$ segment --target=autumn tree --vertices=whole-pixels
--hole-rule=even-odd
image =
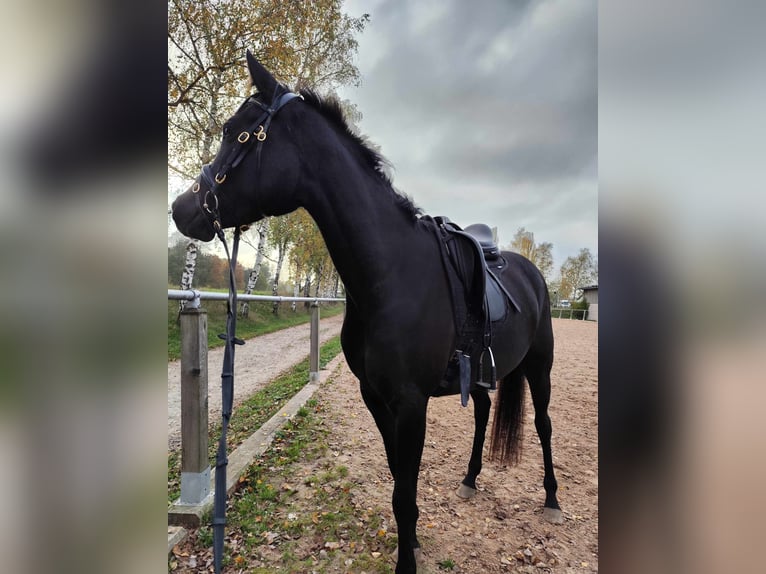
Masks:
[[[550,280],[550,276],[553,269],[553,261],[552,252],[553,244],[548,242],[539,243],[535,243],[534,233],[521,227],[516,232],[509,248],[510,250],[520,254],[528,259],[538,267],[546,281]]]
[[[187,180],[195,178],[201,166],[212,160],[223,122],[230,116],[249,89],[244,55],[247,48],[285,84],[297,87],[308,85],[316,89],[332,91],[343,85],[358,85],[360,74],[353,62],[358,43],[356,37],[369,21],[369,14],[354,18],[342,13],[342,0],[316,0],[310,3],[293,0],[233,0],[226,2],[215,0],[168,0],[168,171]],[[194,260],[190,260],[191,266],[187,271],[190,280],[194,273]],[[346,109],[354,107],[346,102]]]
[[[588,248],[581,248],[577,256],[569,256],[561,266],[558,288],[558,292],[560,299],[566,299],[575,300],[579,295],[579,289],[584,286],[596,282],[598,277],[597,262]]]
[[[290,260],[296,273],[296,279],[303,285],[303,295],[307,297],[311,296],[311,287],[314,286],[314,296],[318,296],[323,279],[328,283],[333,269],[332,262],[322,236],[314,220],[303,210],[298,210],[299,218],[297,223],[295,241],[290,254]],[[279,307],[275,305],[275,313]]]
[[[315,88],[331,91],[342,85],[358,84],[360,74],[352,60],[357,50],[357,34],[361,33],[369,19],[367,14],[354,18],[342,13],[342,0],[316,0],[312,2],[300,2],[296,0],[233,0],[226,2],[215,0],[168,0],[168,126],[170,170],[190,179],[198,173],[200,165],[210,161],[223,123],[249,90],[244,52],[248,49],[279,79],[290,86],[310,85]]]
[[[269,218],[268,239],[269,246],[277,251],[277,259],[275,271],[272,283],[272,293],[275,297],[278,293],[280,278],[285,261],[291,246],[301,232],[304,217],[309,217],[305,210],[301,209],[283,216]],[[275,314],[278,314],[278,304],[276,301],[273,306]]]

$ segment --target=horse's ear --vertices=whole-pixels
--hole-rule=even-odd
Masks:
[[[255,58],[251,52],[247,50],[246,55],[247,63],[252,83],[256,87],[258,91],[264,95],[267,101],[271,100],[277,85],[277,81]]]

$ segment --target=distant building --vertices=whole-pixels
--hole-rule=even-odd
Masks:
[[[582,298],[589,303],[588,313],[586,319],[598,322],[598,285],[590,285],[588,286],[579,287],[582,291]]]

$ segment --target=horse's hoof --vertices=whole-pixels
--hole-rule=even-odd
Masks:
[[[466,485],[461,483],[457,490],[457,494],[460,498],[467,499],[471,499],[476,496],[477,490]]]
[[[549,522],[556,524],[560,524],[564,522],[562,510],[558,509],[545,507],[543,511],[543,518]]]

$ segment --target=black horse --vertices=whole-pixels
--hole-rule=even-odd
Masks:
[[[383,159],[348,128],[338,103],[303,89],[299,97],[287,91],[248,53],[248,66],[257,94],[248,98],[224,127],[221,147],[213,163],[204,167],[200,179],[173,202],[173,217],[179,230],[188,236],[209,242],[222,227],[234,227],[304,207],[317,223],[347,292],[347,309],[341,336],[342,347],[350,369],[358,377],[362,396],[382,435],[394,486],[392,502],[398,529],[399,550],[396,573],[416,573],[417,482],[426,428],[426,403],[439,389],[459,336],[453,317],[452,295],[432,225],[407,198],[396,192],[382,170]],[[532,263],[515,253],[503,252],[506,265],[497,274],[519,306],[504,322],[492,325],[499,386],[490,455],[504,463],[518,458],[523,414],[523,384],[528,380],[535,409],[535,424],[543,449],[545,501],[544,516],[555,523],[562,520],[551,453],[551,425],[548,413],[553,344],[548,294],[544,279]],[[475,436],[468,471],[457,494],[469,498],[476,493],[475,481],[482,468],[482,453],[491,402],[487,390],[475,385],[471,391],[475,412]]]

